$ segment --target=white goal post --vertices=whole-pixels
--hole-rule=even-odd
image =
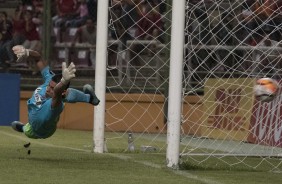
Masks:
[[[167,166],[171,168],[178,168],[179,163],[180,129],[181,124],[182,92],[182,70],[183,62],[184,46],[183,48],[184,42],[184,36],[185,14],[185,0],[174,0],[172,6],[172,18],[171,35],[170,58],[169,84],[168,110],[167,127],[168,125],[167,132],[167,150],[166,154],[167,162]]]
[[[170,167],[177,168],[179,161],[179,150],[180,134],[182,91],[182,71],[184,47],[184,36],[185,14],[185,0],[174,0],[172,7],[172,24],[170,60],[170,70],[169,98],[168,105],[168,127],[167,140],[168,144],[167,149],[167,166]],[[95,90],[96,94],[100,97],[100,105],[95,108],[94,127],[94,152],[103,153],[104,143],[104,129],[105,107],[106,71],[107,55],[106,55],[108,39],[108,24],[106,24],[108,19],[107,11],[109,6],[108,1],[100,1],[98,3],[97,36],[97,42],[96,57],[96,61]]]
[[[104,145],[104,138],[105,116],[105,109],[106,75],[107,52],[108,34],[108,15],[109,1],[102,1],[98,1],[97,14],[97,33],[96,56],[96,61],[100,62],[96,62],[95,85],[95,91],[96,95],[100,97],[100,102],[99,106],[95,107],[94,115],[94,126],[93,130],[94,152],[99,153],[103,153]]]

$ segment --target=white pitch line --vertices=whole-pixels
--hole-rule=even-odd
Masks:
[[[208,179],[197,177],[199,176],[186,172],[188,171],[174,170],[171,169],[171,171],[175,174],[182,176],[186,178],[191,179],[202,182],[202,183],[207,184],[222,184],[222,183]],[[158,169],[165,168],[162,165],[156,164],[146,161],[139,161],[135,160],[130,157],[116,154],[109,154],[108,152],[108,156],[109,155],[116,158],[124,160],[132,160],[133,162],[148,166],[154,168]]]
[[[30,142],[34,144],[36,144],[50,147],[61,148],[68,149],[76,151],[88,152],[89,154],[91,151],[83,149],[76,148],[64,146],[60,146],[48,143],[44,143],[36,141],[32,139],[27,138],[22,136],[19,136],[5,132],[1,130],[0,129],[0,133],[1,133],[8,136],[19,139],[20,140]]]
[[[93,152],[92,151],[83,149],[75,148],[71,147],[54,145],[49,143],[41,143],[25,137],[19,136],[5,132],[1,130],[0,129],[0,133],[23,141],[27,141],[32,143],[45,146],[50,147],[60,148],[67,149],[84,152],[89,153]],[[173,173],[184,177],[189,179],[193,179],[194,180],[199,181],[205,184],[222,184],[222,183],[208,179],[198,177],[198,176],[184,171],[178,170],[171,170]],[[135,160],[131,157],[122,155],[115,153],[114,154],[110,153],[104,153],[104,154],[123,160],[130,160],[134,162],[154,168],[158,169],[165,168],[161,165],[152,163],[153,162],[143,161],[139,161]]]

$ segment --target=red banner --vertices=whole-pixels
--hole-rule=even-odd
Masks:
[[[276,147],[282,147],[282,91],[280,88],[274,100],[270,102],[261,102],[254,99],[253,91],[254,79],[208,79],[205,84],[205,95],[203,120],[204,124],[201,128],[201,136],[203,136],[215,139],[228,139],[242,141],[247,141],[251,143]]]
[[[272,101],[268,103],[266,103],[255,101],[254,104],[252,111],[252,115],[250,125],[250,133],[248,138],[248,142],[265,145],[280,147],[282,147],[282,109],[281,90],[280,90],[276,98]]]
[[[208,79],[205,84],[205,92],[204,111],[203,120],[204,124],[201,128],[201,135],[207,137],[215,139],[235,140],[242,141],[247,141],[249,130],[249,125],[251,116],[251,112],[253,101],[251,97],[250,99],[250,94],[252,94],[252,87],[255,82],[251,79],[245,79]]]

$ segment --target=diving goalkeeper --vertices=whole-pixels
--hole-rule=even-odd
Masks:
[[[32,50],[26,49],[22,45],[17,45],[12,48],[13,52],[17,55],[18,59],[23,60],[21,59],[27,58],[34,61],[40,71],[44,81],[44,83],[35,89],[32,96],[27,102],[28,108],[28,123],[24,124],[18,121],[11,122],[11,125],[13,129],[19,132],[23,132],[27,137],[37,139],[43,139],[47,138],[51,136],[55,133],[60,116],[64,108],[64,103],[66,102],[70,103],[81,102],[89,103],[95,106],[99,104],[100,100],[97,98],[91,85],[87,84],[83,87],[83,92],[69,87],[70,82],[75,76],[76,69],[74,64],[72,62],[68,67],[64,61],[62,64],[62,74],[56,75],[51,71],[49,67],[45,61],[41,59],[41,55],[37,52]]]

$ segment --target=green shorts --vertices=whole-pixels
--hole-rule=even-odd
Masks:
[[[24,133],[27,137],[35,139],[41,138],[37,136],[36,135],[33,131],[31,126],[28,122],[23,128]]]

